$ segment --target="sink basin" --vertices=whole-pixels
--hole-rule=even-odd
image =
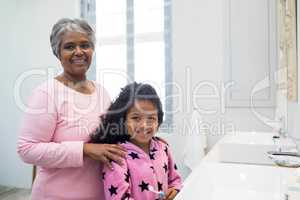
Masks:
[[[202,163],[191,174],[184,183],[184,186],[181,191],[174,200],[198,200],[202,199],[207,200],[242,200],[281,200],[288,180],[294,174],[294,169],[269,166],[255,165],[247,165],[223,163]]]
[[[251,164],[266,165],[273,165],[273,162],[268,158],[267,151],[276,151],[278,147],[279,139],[274,143],[273,137],[277,133],[267,132],[239,132],[233,135],[228,135],[224,136],[219,143],[219,156],[220,162],[239,163]],[[295,149],[296,147],[292,141],[288,139],[281,139],[280,144],[286,149]]]

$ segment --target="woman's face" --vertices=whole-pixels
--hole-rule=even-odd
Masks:
[[[62,37],[62,41],[60,47],[60,60],[62,65],[64,69],[64,73],[66,73],[71,76],[75,77],[79,77],[84,76],[88,69],[92,61],[93,49],[89,40],[88,39],[87,34],[76,32],[66,32]]]
[[[135,142],[139,144],[148,144],[149,142],[156,132],[158,128],[158,113],[157,109],[153,103],[151,101],[147,100],[136,100],[133,107],[130,108],[126,116],[126,123],[129,135],[131,136],[131,141]]]

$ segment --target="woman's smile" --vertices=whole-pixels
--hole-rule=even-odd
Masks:
[[[69,61],[73,64],[78,65],[87,65],[87,59],[84,57],[80,58],[73,58]]]

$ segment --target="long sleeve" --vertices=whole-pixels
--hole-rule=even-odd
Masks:
[[[135,200],[131,197],[130,184],[130,175],[125,158],[123,161],[123,165],[121,166],[113,162],[112,163],[114,169],[112,170],[109,169],[105,166],[104,165],[102,176],[104,187],[105,199],[108,200]]]
[[[58,143],[53,142],[52,139],[56,129],[58,113],[53,98],[45,91],[40,89],[36,89],[28,102],[28,108],[24,115],[21,131],[17,144],[17,151],[21,158],[24,162],[48,168],[78,167],[83,165],[83,141],[69,141]],[[32,109],[39,109],[40,113],[34,113]]]
[[[180,176],[177,170],[177,167],[173,159],[171,152],[169,148],[167,148],[168,154],[168,164],[169,168],[168,173],[168,186],[169,188],[174,187],[179,191],[182,187],[182,181]]]

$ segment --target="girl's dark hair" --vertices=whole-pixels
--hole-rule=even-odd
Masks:
[[[91,143],[105,143],[112,144],[120,142],[128,141],[130,139],[130,135],[128,134],[125,122],[127,113],[130,108],[134,105],[135,100],[147,100],[153,103],[157,109],[158,113],[158,126],[160,126],[163,120],[163,116],[162,105],[158,95],[155,90],[152,86],[148,84],[138,83],[134,82],[122,88],[120,94],[110,106],[107,111],[106,115],[101,116],[101,121],[100,125],[94,134],[91,135]]]

